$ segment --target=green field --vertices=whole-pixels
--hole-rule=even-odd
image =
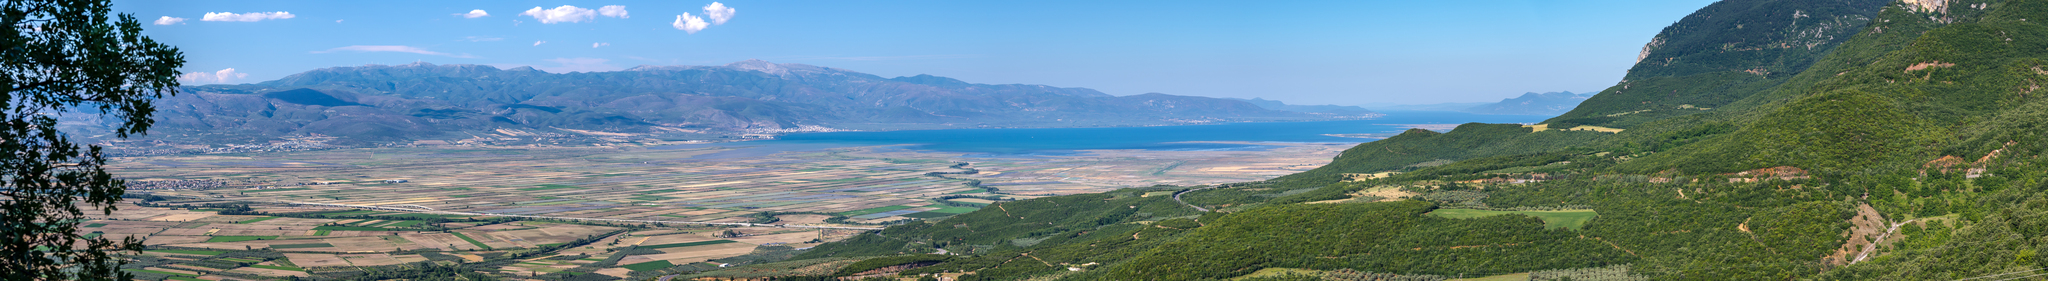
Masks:
[[[519,190],[526,191],[553,190],[551,189],[580,189],[580,187],[572,186],[568,185],[552,184],[541,184],[536,187],[519,189]]]
[[[709,241],[690,242],[682,243],[678,243],[654,245],[647,245],[639,246],[639,248],[646,249],[651,249],[672,248],[721,244],[730,243],[734,243],[737,241],[725,240],[713,240]]]
[[[89,224],[82,226],[85,227],[101,227],[107,225],[103,223],[92,223],[94,224]]]
[[[1455,279],[1451,279],[1448,281],[1515,281],[1530,280],[1529,273],[1515,273],[1513,274],[1508,274],[1475,278]]]
[[[388,231],[389,229],[377,227],[349,226],[318,226],[313,229],[316,230],[326,230],[330,231],[334,230],[349,231]]]
[[[665,260],[657,260],[659,261],[645,262],[621,266],[621,267],[637,271],[647,271],[664,269],[675,266],[675,265]]]
[[[354,215],[364,215],[369,214],[384,213],[380,211],[366,210],[352,210],[354,211],[330,212],[316,212],[313,214],[327,215],[331,216]]]
[[[306,248],[314,248],[333,247],[333,245],[326,243],[308,243],[304,244],[289,244],[271,245],[271,249],[283,249]]]
[[[1448,218],[1474,218],[1508,214],[1518,214],[1536,217],[1544,221],[1546,227],[1555,228],[1567,228],[1575,230],[1582,228],[1587,222],[1596,217],[1597,213],[1593,210],[1538,211],[1496,211],[1465,209],[1439,209],[1426,214]]]
[[[220,258],[221,260],[225,260],[239,262],[252,262],[250,263],[258,262],[262,262],[262,260],[253,259],[235,258]]]
[[[899,210],[913,208],[908,206],[885,206],[884,207],[880,207],[844,212],[838,214],[848,216],[854,216],[877,213]]]
[[[449,232],[454,235],[478,247],[485,249],[490,249],[492,248],[462,233],[458,232]]]
[[[247,267],[255,268],[274,269],[278,270],[299,271],[304,271],[304,268],[292,267],[281,266],[263,265],[251,265]]]
[[[263,221],[277,218],[279,217],[261,217],[259,218],[251,219],[238,222],[244,224]]]
[[[142,273],[152,273],[165,275],[180,276],[198,276],[198,275],[179,273],[160,271],[141,269],[122,269],[128,271]]]
[[[271,189],[253,190],[242,191],[240,192],[247,193],[266,192],[287,191],[305,190],[309,190],[311,188],[281,188],[277,189]]]
[[[164,280],[170,280],[193,281],[210,281],[212,280],[200,279],[191,277],[177,276],[170,276]]]
[[[388,223],[379,226],[377,227],[395,228],[408,227],[424,223],[424,221],[397,221]]]
[[[435,214],[413,213],[400,214],[384,215],[383,217],[397,218],[416,219],[443,218],[461,218],[472,217],[465,215],[453,215]]]
[[[317,236],[326,236],[330,234],[332,230],[317,230],[315,234]]]
[[[940,209],[927,211],[928,212],[945,213],[960,214],[967,213],[979,210],[979,208],[971,207],[945,207]]]
[[[172,254],[204,255],[210,256],[213,255],[218,255],[226,252],[224,251],[191,250],[158,249],[159,250],[147,250],[147,252],[174,253]]]
[[[210,243],[227,242],[237,242],[259,240],[274,240],[278,238],[278,236],[213,236],[206,241]]]
[[[922,219],[927,219],[945,217],[951,216],[958,215],[957,213],[947,213],[941,212],[928,211],[924,212],[915,213],[899,215],[903,217]]]

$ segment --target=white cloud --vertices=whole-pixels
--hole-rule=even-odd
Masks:
[[[398,52],[431,55],[455,57],[460,58],[474,58],[467,54],[462,54],[458,55],[431,51],[415,47],[399,45],[353,45],[351,46],[339,47],[321,51],[313,51],[310,53],[330,53],[342,51],[365,52]]]
[[[682,15],[678,15],[675,22],[671,24],[676,29],[685,31],[688,33],[693,34],[706,28],[709,24],[701,18],[685,13]]]
[[[537,42],[533,43],[533,46],[537,46],[545,43],[548,41],[535,41]]]
[[[214,72],[191,72],[180,75],[178,79],[183,82],[199,84],[220,84],[231,83],[236,80],[246,78],[249,74],[237,72],[234,68],[227,68]]]
[[[486,17],[490,15],[484,10],[479,9],[475,9],[466,13],[459,13],[454,15],[465,17],[464,18],[472,18]]]
[[[164,16],[152,22],[156,25],[164,25],[183,24],[186,19],[185,18],[181,18],[166,16]]]
[[[535,7],[524,12],[518,15],[530,16],[545,24],[549,24],[566,22],[571,23],[577,23],[590,20],[594,18],[596,14],[594,10],[581,8],[569,5],[565,5],[550,9],[543,9],[540,7]]]
[[[722,25],[734,16],[736,9],[728,7],[719,2],[715,2],[704,7],[703,8],[705,16],[710,19],[710,23]]]
[[[226,21],[249,22],[277,19],[288,19],[296,17],[292,13],[282,11],[268,13],[256,12],[238,14],[225,12],[217,13],[207,13],[203,16],[202,21]]]
[[[593,43],[592,48],[595,48],[608,46],[610,45],[609,43],[599,42],[597,43]]]
[[[598,13],[605,16],[619,18],[628,18],[628,12],[625,8],[625,6],[619,5],[609,5],[598,8]]]
[[[473,42],[498,41],[503,40],[503,38],[492,37],[476,36],[467,36],[462,40]]]

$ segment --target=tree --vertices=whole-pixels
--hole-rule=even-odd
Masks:
[[[180,51],[142,36],[141,23],[131,14],[110,15],[110,0],[0,0],[0,20],[15,30],[0,35],[0,87],[0,234],[0,273],[1,280],[128,280],[133,276],[117,269],[124,262],[110,257],[110,253],[142,250],[141,241],[129,236],[117,242],[101,237],[85,238],[76,229],[89,209],[111,215],[124,192],[124,183],[105,172],[101,146],[78,144],[58,129],[56,116],[67,114],[95,114],[121,121],[112,133],[121,138],[144,133],[151,124],[152,100],[177,92],[177,70],[185,61]]]

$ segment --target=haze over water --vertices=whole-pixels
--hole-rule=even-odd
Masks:
[[[698,156],[697,158],[726,158],[759,156],[790,151],[807,151],[838,147],[904,145],[902,149],[929,151],[966,153],[971,157],[1015,157],[1075,155],[1084,150],[1107,150],[1130,149],[1173,151],[1232,150],[1260,150],[1272,147],[1255,144],[1260,142],[1333,143],[1358,143],[1372,141],[1378,138],[1336,137],[1331,134],[1352,135],[1391,136],[1412,127],[1411,124],[1516,123],[1534,123],[1551,117],[1536,115],[1486,115],[1451,112],[1396,112],[1377,119],[1304,122],[1272,122],[1143,127],[1010,129],[964,129],[813,133],[785,135],[776,140],[657,147],[663,149],[715,147],[748,147],[744,149]]]

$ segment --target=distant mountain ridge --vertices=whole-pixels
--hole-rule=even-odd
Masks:
[[[1227,99],[1247,102],[1266,109],[1298,112],[1316,114],[1339,116],[1376,116],[1381,114],[1362,107],[1356,106],[1328,105],[1294,105],[1275,100],[1268,100],[1261,98],[1246,99],[1232,98],[1225,98]]]
[[[1554,115],[1566,113],[1594,95],[1593,93],[1576,94],[1568,91],[1539,93],[1529,92],[1515,98],[1505,99],[1496,103],[1472,107],[1464,110],[1465,112],[1485,114],[1536,115]]]
[[[261,139],[289,135],[319,134],[356,142],[385,142],[418,139],[473,137],[488,138],[497,129],[574,134],[580,131],[687,138],[812,131],[946,128],[1135,126],[1218,122],[1328,119],[1326,115],[1267,109],[1244,101],[1152,93],[1118,97],[1090,89],[1017,84],[978,84],[931,75],[888,78],[836,68],[750,60],[719,66],[641,66],[614,72],[547,73],[528,67],[504,69],[479,65],[437,65],[425,63],[323,68],[255,84],[183,87],[183,94],[159,100],[155,135]]]
[[[1503,99],[1497,102],[1464,102],[1425,104],[1386,104],[1382,105],[1366,104],[1377,108],[1407,111],[1451,111],[1481,114],[1516,115],[1558,115],[1569,111],[1598,92],[1575,93],[1568,91],[1542,93],[1530,92],[1525,93],[1518,97]]]

